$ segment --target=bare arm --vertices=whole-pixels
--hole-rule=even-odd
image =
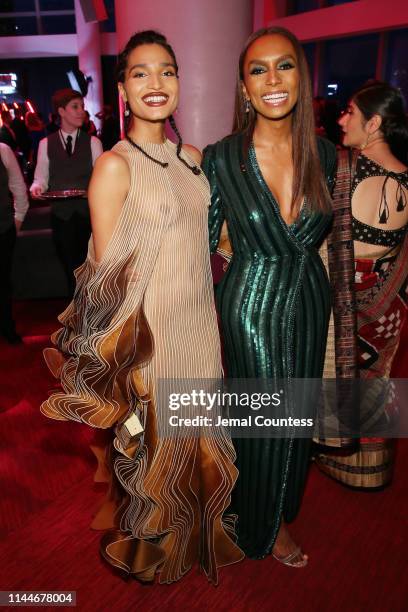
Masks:
[[[103,149],[101,141],[97,137],[93,136],[91,136],[91,148],[92,160],[93,166],[95,166],[96,160],[102,155],[103,151]]]
[[[91,218],[93,242],[96,261],[100,261],[113,233],[130,186],[130,175],[127,163],[119,154],[109,151],[100,156],[96,162],[88,190],[88,196]]]
[[[183,144],[182,149],[183,150],[199,165],[201,164],[202,158],[202,153],[195,147],[191,145],[187,144]]]

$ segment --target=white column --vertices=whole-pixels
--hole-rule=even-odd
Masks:
[[[147,29],[154,29],[162,32],[174,48],[179,66],[181,93],[179,109],[175,118],[184,141],[200,148],[221,138],[229,133],[232,127],[235,86],[239,54],[246,39],[252,31],[252,0],[116,0],[115,5],[118,49],[121,50],[134,32]]]
[[[103,105],[102,71],[101,64],[101,48],[99,26],[98,22],[87,23],[84,19],[82,10],[80,0],[75,0],[75,9],[77,40],[79,67],[83,74],[92,78],[92,82],[89,83],[88,93],[85,99],[85,107],[98,128],[101,126],[99,120],[95,118],[95,114],[101,110]]]

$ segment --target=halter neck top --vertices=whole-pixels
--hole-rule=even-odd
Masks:
[[[357,159],[355,171],[352,183],[351,196],[352,197],[358,185],[364,180],[368,178],[377,176],[384,177],[379,212],[379,223],[386,225],[389,214],[389,206],[395,206],[396,212],[402,212],[405,208],[407,204],[407,196],[404,189],[408,189],[408,169],[402,172],[397,172],[389,171],[361,153]],[[388,229],[378,228],[364,223],[352,216],[352,221],[353,239],[365,243],[393,248],[401,243],[405,236],[408,229],[408,223],[402,227],[397,229]],[[386,196],[386,184],[389,179],[395,180],[398,184],[395,202],[388,203]]]

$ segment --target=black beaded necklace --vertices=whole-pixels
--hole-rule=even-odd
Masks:
[[[144,150],[141,146],[136,143],[127,135],[126,134],[126,138],[130,144],[138,150],[149,159],[154,162],[160,165],[161,167],[166,168],[169,166],[168,162],[163,162],[153,157]]]
[[[144,150],[141,146],[136,143],[126,134],[126,138],[131,145],[138,150],[150,160],[160,165],[161,167],[166,168],[169,166],[168,162],[163,162],[153,157]],[[197,165],[191,166],[182,158],[180,154],[181,150],[181,146],[182,144],[180,138],[177,147],[177,156],[179,160],[197,176],[201,174],[201,169]]]

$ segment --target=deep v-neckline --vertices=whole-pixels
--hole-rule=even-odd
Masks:
[[[288,230],[293,230],[297,225],[300,219],[304,209],[305,199],[304,197],[297,218],[290,224],[286,222],[282,215],[278,201],[265,179],[260,168],[257,158],[254,143],[252,142],[249,148],[249,158],[256,177],[271,202],[274,209],[282,225]]]

